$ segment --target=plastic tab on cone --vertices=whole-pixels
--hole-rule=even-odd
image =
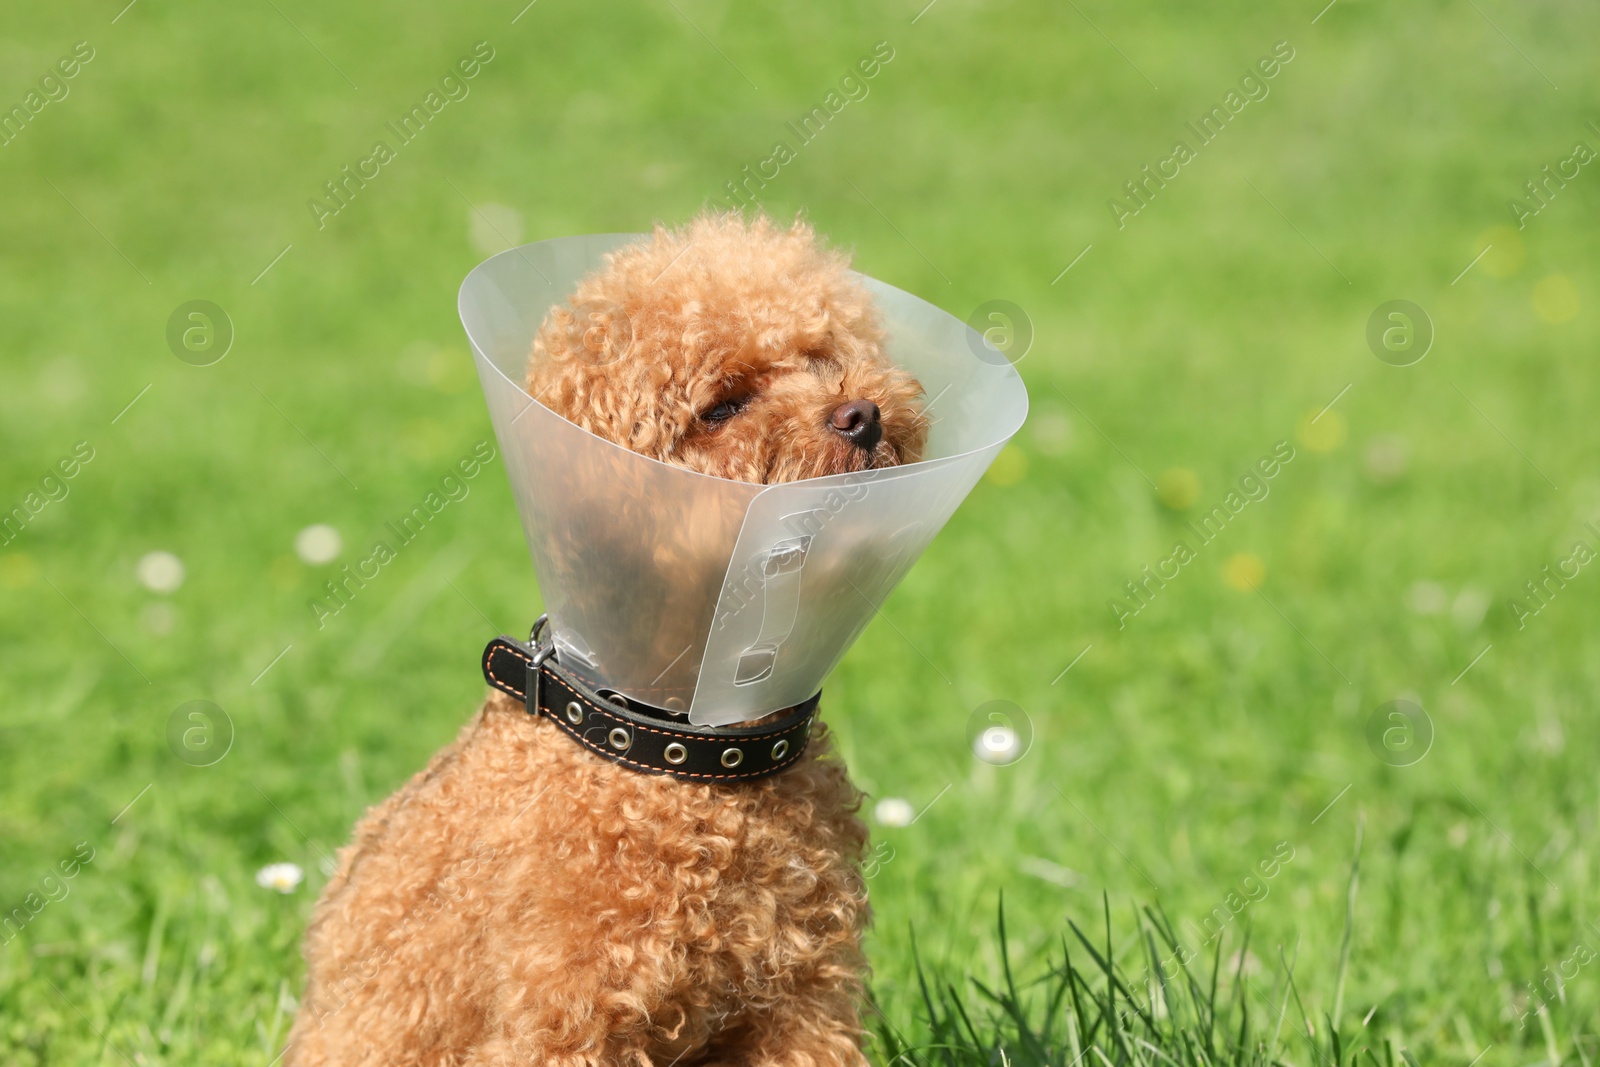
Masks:
[[[550,307],[562,302],[609,251],[645,235],[565,237],[501,252],[472,270],[461,287],[459,306],[550,619],[559,660],[590,684],[650,705],[686,712],[696,725],[720,725],[749,720],[809,699],[1024,420],[1028,400],[1020,376],[968,326],[917,297],[858,275],[877,302],[886,332],[885,354],[920,380],[931,425],[923,460],[902,466],[766,486],[717,478],[665,464],[604,440],[544,407],[523,388],[533,339]]]

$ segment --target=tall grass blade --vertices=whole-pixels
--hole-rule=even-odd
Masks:
[[[1361,850],[1364,836],[1365,816],[1363,811],[1358,815],[1354,853],[1347,890],[1345,920],[1335,987],[1333,1011],[1330,1025],[1336,1026],[1342,1018],[1345,987],[1353,930],[1356,900],[1359,884]]]

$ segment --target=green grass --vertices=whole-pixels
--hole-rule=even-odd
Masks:
[[[827,686],[826,713],[863,788],[926,810],[910,827],[874,827],[874,997],[908,1046],[945,1034],[958,1001],[980,1029],[971,1043],[1027,1063],[1017,1021],[986,1023],[1009,958],[1032,1027],[1060,984],[1127,1014],[1069,924],[1114,932],[1090,940],[1137,979],[1150,906],[1201,967],[1256,976],[1250,1035],[1270,1038],[1293,959],[1295,1000],[1269,1057],[1319,1063],[1294,1026],[1338,1031],[1345,1049],[1464,1067],[1593,1060],[1600,968],[1581,963],[1600,935],[1596,575],[1587,566],[1522,626],[1508,603],[1598,517],[1596,177],[1589,165],[1518,232],[1506,202],[1580,140],[1600,146],[1590,75],[1600,14],[1576,2],[1387,5],[1034,3],[832,4],[771,11],[710,0],[596,10],[563,0],[449,5],[171,4],[18,6],[0,40],[0,106],[10,107],[82,39],[96,56],[0,155],[0,509],[18,503],[82,440],[95,456],[0,555],[0,910],[23,906],[82,841],[94,856],[0,951],[0,1062],[267,1064],[280,1049],[302,976],[297,946],[328,857],[357,817],[447,742],[482,694],[475,656],[488,635],[527,627],[540,605],[501,468],[492,466],[340,614],[319,628],[307,605],[330,571],[296,559],[296,533],[329,522],[353,560],[490,432],[453,307],[459,279],[495,245],[474,237],[468,201],[522,241],[687,219],[885,40],[895,57],[762,194],[773,215],[803,211],[871,273],[963,316],[995,297],[1025,307],[1038,336],[1020,368],[1035,403],[1029,425],[885,607]],[[482,39],[494,60],[323,229],[306,204]],[[1283,39],[1295,58],[1121,230],[1106,204]],[[1124,628],[1107,604],[1281,441],[1294,460]],[[1374,359],[1363,338],[1374,308],[1401,297],[1426,307],[1438,337],[1421,363],[1398,369]],[[192,367],[167,349],[168,316],[192,298],[225,307],[237,336],[220,363]],[[1435,737],[1419,763],[1392,767],[1368,747],[1368,717],[1397,696],[1425,707]],[[975,762],[966,733],[974,708],[1000,698],[1025,710],[1033,747],[1009,768]],[[167,747],[169,718],[191,699],[223,707],[236,736],[215,766],[185,765]],[[141,587],[136,563],[155,549],[178,554],[188,577],[168,596]],[[254,872],[284,859],[308,871],[292,895],[259,889]],[[953,989],[923,999],[912,933],[924,968]],[[1359,819],[1366,827],[1353,909],[1349,865]],[[1009,957],[992,920],[1004,892]]]
[[[875,1034],[888,1061],[924,1067],[961,1067],[994,1063],[1065,1067],[1084,1061],[1125,1064],[1244,1065],[1264,1067],[1287,1062],[1303,1048],[1308,1061],[1336,1066],[1394,1067],[1397,1059],[1414,1066],[1416,1060],[1390,1037],[1358,1045],[1326,1014],[1319,1024],[1307,1015],[1294,981],[1294,961],[1280,957],[1281,972],[1263,982],[1242,953],[1224,965],[1219,945],[1208,960],[1188,960],[1181,936],[1166,917],[1148,909],[1140,917],[1131,951],[1117,953],[1107,904],[1103,940],[1096,941],[1075,923],[1042,976],[1020,983],[1010,967],[1003,908],[999,925],[1002,977],[994,988],[973,977],[968,990],[919,968],[918,977],[926,1026],[915,1042],[880,1014]],[[1119,964],[1119,956],[1130,956],[1142,969],[1135,975]]]

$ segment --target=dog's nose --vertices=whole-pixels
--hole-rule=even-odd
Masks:
[[[829,422],[834,430],[864,451],[872,451],[883,437],[880,410],[876,404],[868,400],[853,400],[838,407],[832,412]]]

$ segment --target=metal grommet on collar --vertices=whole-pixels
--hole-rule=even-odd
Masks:
[[[749,728],[682,726],[683,733],[665,728],[678,713],[667,708],[637,704],[625,707],[612,703],[612,690],[591,690],[559,663],[545,624],[532,635],[546,642],[535,647],[511,637],[497,637],[486,646],[482,660],[484,677],[492,687],[523,702],[530,715],[544,716],[559,724],[578,746],[635,770],[691,781],[743,781],[771,776],[792,767],[805,748],[807,735],[816,732],[814,725],[819,694],[781,713],[784,717],[766,733],[752,737]],[[646,744],[634,745],[635,731],[645,731]],[[748,771],[745,749],[750,747],[756,760]]]

